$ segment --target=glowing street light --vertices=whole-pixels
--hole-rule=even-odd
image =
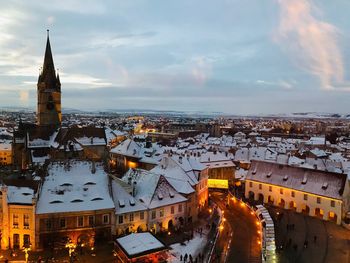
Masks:
[[[70,260],[72,263],[72,255],[75,250],[76,246],[77,245],[73,243],[71,239],[69,239],[69,240],[65,246],[67,248],[68,248]]]
[[[25,262],[28,263],[29,255],[29,253],[28,253],[31,249],[32,248],[23,246],[22,250],[24,251],[25,255]]]

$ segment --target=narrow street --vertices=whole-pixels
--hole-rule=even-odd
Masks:
[[[261,262],[261,247],[259,243],[260,239],[260,235],[258,232],[259,228],[257,224],[257,220],[254,214],[252,215],[249,208],[237,201],[230,200],[228,205],[226,194],[218,192],[211,192],[211,200],[220,207],[220,208],[224,213],[225,222],[223,222],[215,252],[220,255],[220,260],[218,257],[215,262],[225,262],[240,263],[244,262],[251,263],[249,262],[256,263]]]

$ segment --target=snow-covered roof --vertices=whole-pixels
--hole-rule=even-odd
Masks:
[[[88,161],[80,161],[74,160],[63,163],[59,162],[51,163],[48,167],[48,174],[42,186],[37,205],[37,214],[64,212],[72,212],[108,209],[114,209],[114,204],[109,192],[108,181],[108,176],[104,171],[101,163],[94,164]],[[93,174],[93,165],[95,167],[95,171]]]
[[[32,199],[34,196],[34,190],[28,187],[24,187],[8,186],[8,192],[7,197],[8,203],[17,204],[26,204],[24,205],[32,204]]]
[[[128,256],[129,257],[135,257],[139,255],[144,255],[161,250],[166,249],[165,245],[162,243],[155,237],[150,233],[148,232],[144,232],[146,233],[133,233],[129,235],[116,239],[116,241],[122,249]]]

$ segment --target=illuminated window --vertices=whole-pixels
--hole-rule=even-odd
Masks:
[[[280,188],[280,194],[283,195],[283,188]]]
[[[164,208],[161,208],[159,214],[160,217],[163,217],[164,215]]]
[[[17,214],[13,214],[13,228],[18,228],[18,215]]]
[[[24,214],[23,217],[23,225],[24,229],[29,229],[29,215],[28,214]]]

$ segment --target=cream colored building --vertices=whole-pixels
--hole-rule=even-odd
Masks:
[[[0,143],[0,165],[11,165],[12,163],[12,145],[9,143]]]
[[[21,249],[23,246],[30,247],[34,250],[36,249],[35,244],[35,216],[36,200],[34,190],[28,187],[4,186],[1,186],[0,202],[0,208],[1,212],[0,219],[1,241],[1,249]]]
[[[294,210],[297,212],[320,218],[324,220],[329,220],[339,224],[349,210],[349,203],[346,201],[349,197],[349,186],[346,175],[319,171],[266,162],[257,161],[253,161],[250,169],[246,178],[245,191],[245,197],[251,199],[283,208]]]

